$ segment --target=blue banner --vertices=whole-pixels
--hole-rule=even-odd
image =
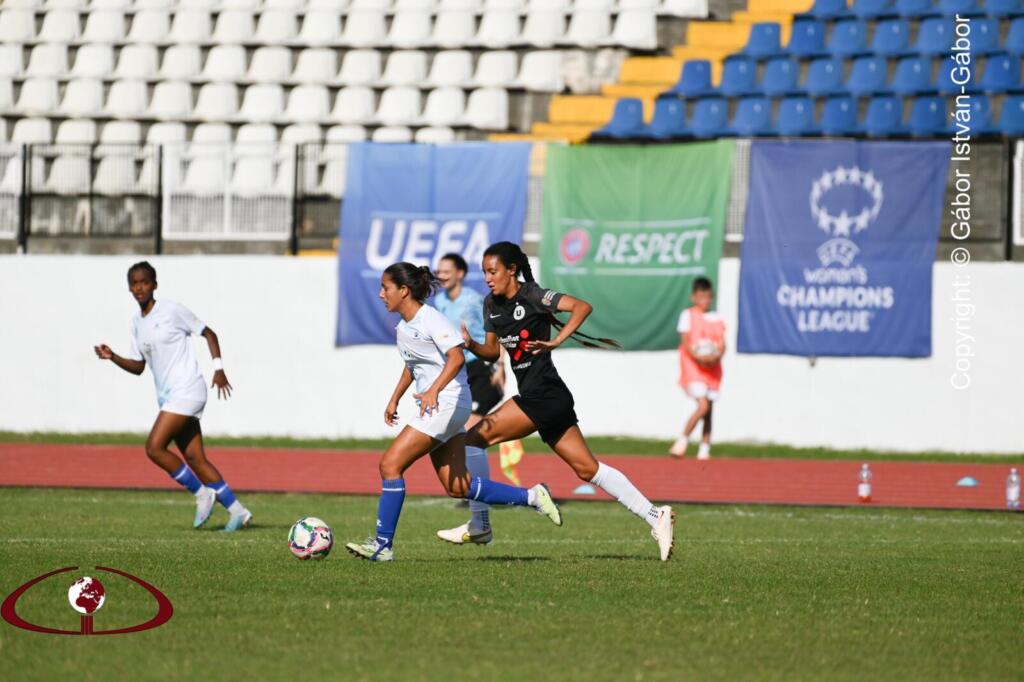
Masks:
[[[935,258],[950,151],[949,143],[827,141],[815,142],[754,142],[751,147],[749,199],[741,257],[738,352],[813,356],[881,356],[926,357],[931,355],[932,266]]]
[[[339,256],[339,288],[336,345],[393,344],[398,315],[387,313],[379,297],[381,271],[394,262],[406,261],[435,268],[440,257],[449,252],[460,253],[471,266],[465,284],[487,294],[479,266],[484,250],[495,241],[520,241],[525,219],[530,144],[526,143],[460,143],[448,145],[389,144],[360,143],[349,145],[346,190],[341,212]]]

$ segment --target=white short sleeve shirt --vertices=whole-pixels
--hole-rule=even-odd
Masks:
[[[168,299],[158,299],[148,315],[142,316],[141,311],[133,315],[130,353],[129,358],[145,361],[153,375],[159,404],[163,406],[171,397],[178,399],[205,400],[207,393],[205,381],[200,371],[189,336],[201,334],[206,325],[184,306]]]
[[[677,324],[677,333],[689,333],[691,324],[690,321],[690,312],[688,307],[682,311]],[[720,318],[716,311],[709,311],[704,313],[704,318],[709,322],[717,322]]]
[[[414,380],[416,393],[421,393],[429,388],[441,373],[445,364],[447,351],[464,343],[461,335],[444,315],[432,306],[424,304],[411,321],[400,321],[396,328],[397,345],[401,356]],[[472,404],[465,367],[439,393],[439,404],[468,406]]]

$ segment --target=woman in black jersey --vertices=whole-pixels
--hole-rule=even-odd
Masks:
[[[598,486],[652,526],[652,536],[658,541],[661,558],[665,562],[672,554],[674,514],[669,506],[656,507],[619,471],[596,460],[577,425],[573,396],[555,368],[550,353],[571,337],[592,348],[597,345],[582,339],[613,344],[610,340],[592,339],[576,331],[593,310],[589,303],[566,294],[544,289],[535,282],[527,257],[518,245],[510,242],[500,242],[490,246],[484,253],[482,264],[486,283],[491,290],[483,305],[485,340],[482,344],[473,340],[463,325],[462,332],[468,350],[485,361],[498,361],[501,345],[508,352],[520,393],[485,417],[466,434],[466,446],[485,448],[502,442],[524,438],[536,430],[547,445],[573,469],[579,478]],[[571,316],[563,324],[553,315],[557,312],[568,312]],[[558,334],[552,339],[552,326],[559,328]]]

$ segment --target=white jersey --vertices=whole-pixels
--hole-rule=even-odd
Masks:
[[[461,335],[443,314],[431,306],[424,304],[411,321],[400,321],[396,328],[398,349],[414,381],[416,393],[422,393],[431,387],[444,368],[447,351],[464,344]],[[438,405],[472,406],[465,366],[456,376],[443,388],[438,397]]]
[[[207,394],[206,383],[201,373],[194,353],[190,336],[200,334],[205,328],[205,324],[183,305],[167,299],[159,299],[145,317],[139,312],[132,317],[132,331],[129,358],[136,360],[144,360],[153,374],[159,406],[163,406],[168,400],[177,399],[205,400]]]

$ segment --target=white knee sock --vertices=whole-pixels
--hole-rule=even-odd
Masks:
[[[467,446],[465,455],[466,467],[471,477],[478,477],[484,479],[490,479],[490,470],[486,450],[477,447]],[[475,529],[485,530],[489,529],[489,513],[490,505],[470,498],[469,503],[472,514],[471,526]]]
[[[599,463],[597,472],[591,481],[653,527],[658,518],[658,514],[653,505],[631,482],[623,473],[614,468],[603,463]]]

